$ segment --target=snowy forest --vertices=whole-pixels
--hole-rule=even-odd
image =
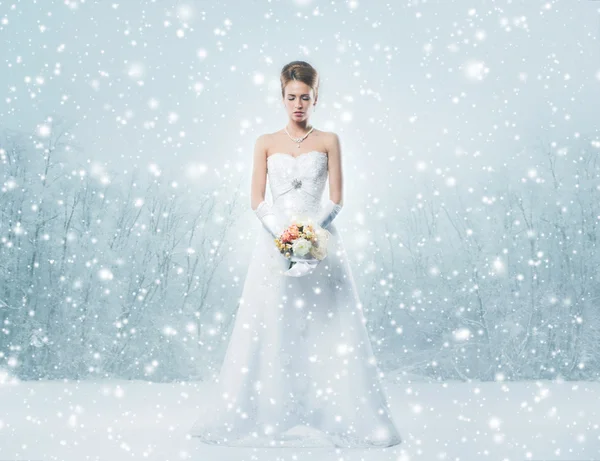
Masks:
[[[600,349],[600,0],[0,0],[0,456],[0,460],[252,460],[269,461],[590,460],[600,453]],[[284,200],[316,212],[320,193],[326,201],[332,163],[326,138],[340,140],[344,204],[334,222],[336,237],[319,275],[294,284],[274,270],[264,227],[251,204],[256,195],[251,186],[256,140],[266,133],[281,133],[280,156],[269,161],[265,201]],[[310,127],[292,123],[290,140],[283,134],[299,109],[282,94],[281,70],[292,61],[307,61],[318,73],[318,92],[308,120],[313,131],[295,155],[282,150]],[[294,191],[286,184],[291,170],[298,172],[292,184],[306,189]],[[307,85],[289,82],[302,93]]]
[[[164,380],[205,377],[219,362],[235,312],[247,255],[238,256],[237,246],[252,246],[252,216],[246,197],[230,185],[242,179],[244,171],[224,180],[222,188],[209,187],[193,196],[172,186],[177,179],[135,170],[125,175],[69,160],[66,154],[79,147],[67,127],[53,121],[40,129],[48,134],[27,135],[4,131],[1,152],[3,183],[1,207],[2,316],[1,352],[5,367],[23,379],[101,376]],[[569,379],[597,379],[600,356],[600,260],[597,248],[600,213],[600,143],[587,139],[542,146],[519,154],[537,167],[518,175],[509,167],[481,172],[478,189],[486,192],[482,197],[457,188],[441,195],[436,177],[415,179],[413,196],[393,196],[385,206],[367,206],[369,242],[355,265],[371,337],[383,366],[441,378],[516,379],[564,376]],[[344,227],[359,226],[346,218]]]
[[[2,5],[2,108],[0,114],[0,321],[0,365],[4,373],[24,380],[103,377],[163,381],[211,378],[223,358],[259,223],[250,210],[249,188],[252,147],[257,136],[284,126],[278,77],[282,63],[300,57],[322,72],[321,101],[313,124],[339,134],[343,144],[347,204],[339,219],[381,370],[394,370],[446,380],[598,379],[600,371],[600,137],[597,124],[600,81],[597,34],[590,29],[599,16],[595,2],[401,2],[392,10],[387,2],[374,2],[367,13],[362,2],[269,2],[250,11],[251,4],[208,12],[193,2],[56,2],[27,11],[20,6]],[[286,36],[285,20],[298,21],[304,38]],[[335,21],[339,28],[319,34],[319,21]],[[368,23],[368,31],[350,33]]]

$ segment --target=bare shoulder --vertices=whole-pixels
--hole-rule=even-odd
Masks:
[[[270,133],[262,133],[264,134],[260,134],[256,139],[256,144],[259,145],[267,145],[270,138]]]
[[[339,146],[340,140],[339,136],[337,133],[333,132],[324,132],[325,135],[328,142],[328,143],[333,144],[338,144]]]
[[[324,132],[326,147],[327,145],[328,153],[330,154],[339,156],[341,153],[341,144],[339,136],[334,132]]]
[[[256,139],[255,144],[255,150],[258,151],[264,152],[266,153],[271,142],[271,134],[269,133],[264,133],[259,135]]]
[[[266,150],[273,144],[275,136],[277,135],[276,131],[275,133],[264,133],[258,136],[256,142],[257,146],[259,145]]]

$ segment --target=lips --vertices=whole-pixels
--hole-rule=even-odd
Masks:
[[[302,112],[294,112],[294,114],[298,115],[302,115],[304,113]]]

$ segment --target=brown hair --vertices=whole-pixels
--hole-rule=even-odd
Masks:
[[[319,80],[319,75],[315,68],[305,61],[293,61],[283,66],[280,77],[282,94],[282,98],[285,96],[285,87],[290,81],[295,80],[301,81],[314,90],[315,100],[318,94]]]

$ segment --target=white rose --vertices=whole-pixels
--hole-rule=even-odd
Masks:
[[[319,260],[319,261],[324,259],[327,255],[327,253],[326,248],[319,247],[313,246],[313,248],[311,248],[310,253],[315,259]]]
[[[310,250],[312,246],[311,242],[303,238],[299,238],[294,241],[292,245],[292,250],[294,255],[297,256],[305,256]]]
[[[327,256],[328,241],[330,234],[328,230],[321,228],[316,229],[317,241],[317,246],[313,245],[310,251],[311,254],[315,259],[322,260]]]

